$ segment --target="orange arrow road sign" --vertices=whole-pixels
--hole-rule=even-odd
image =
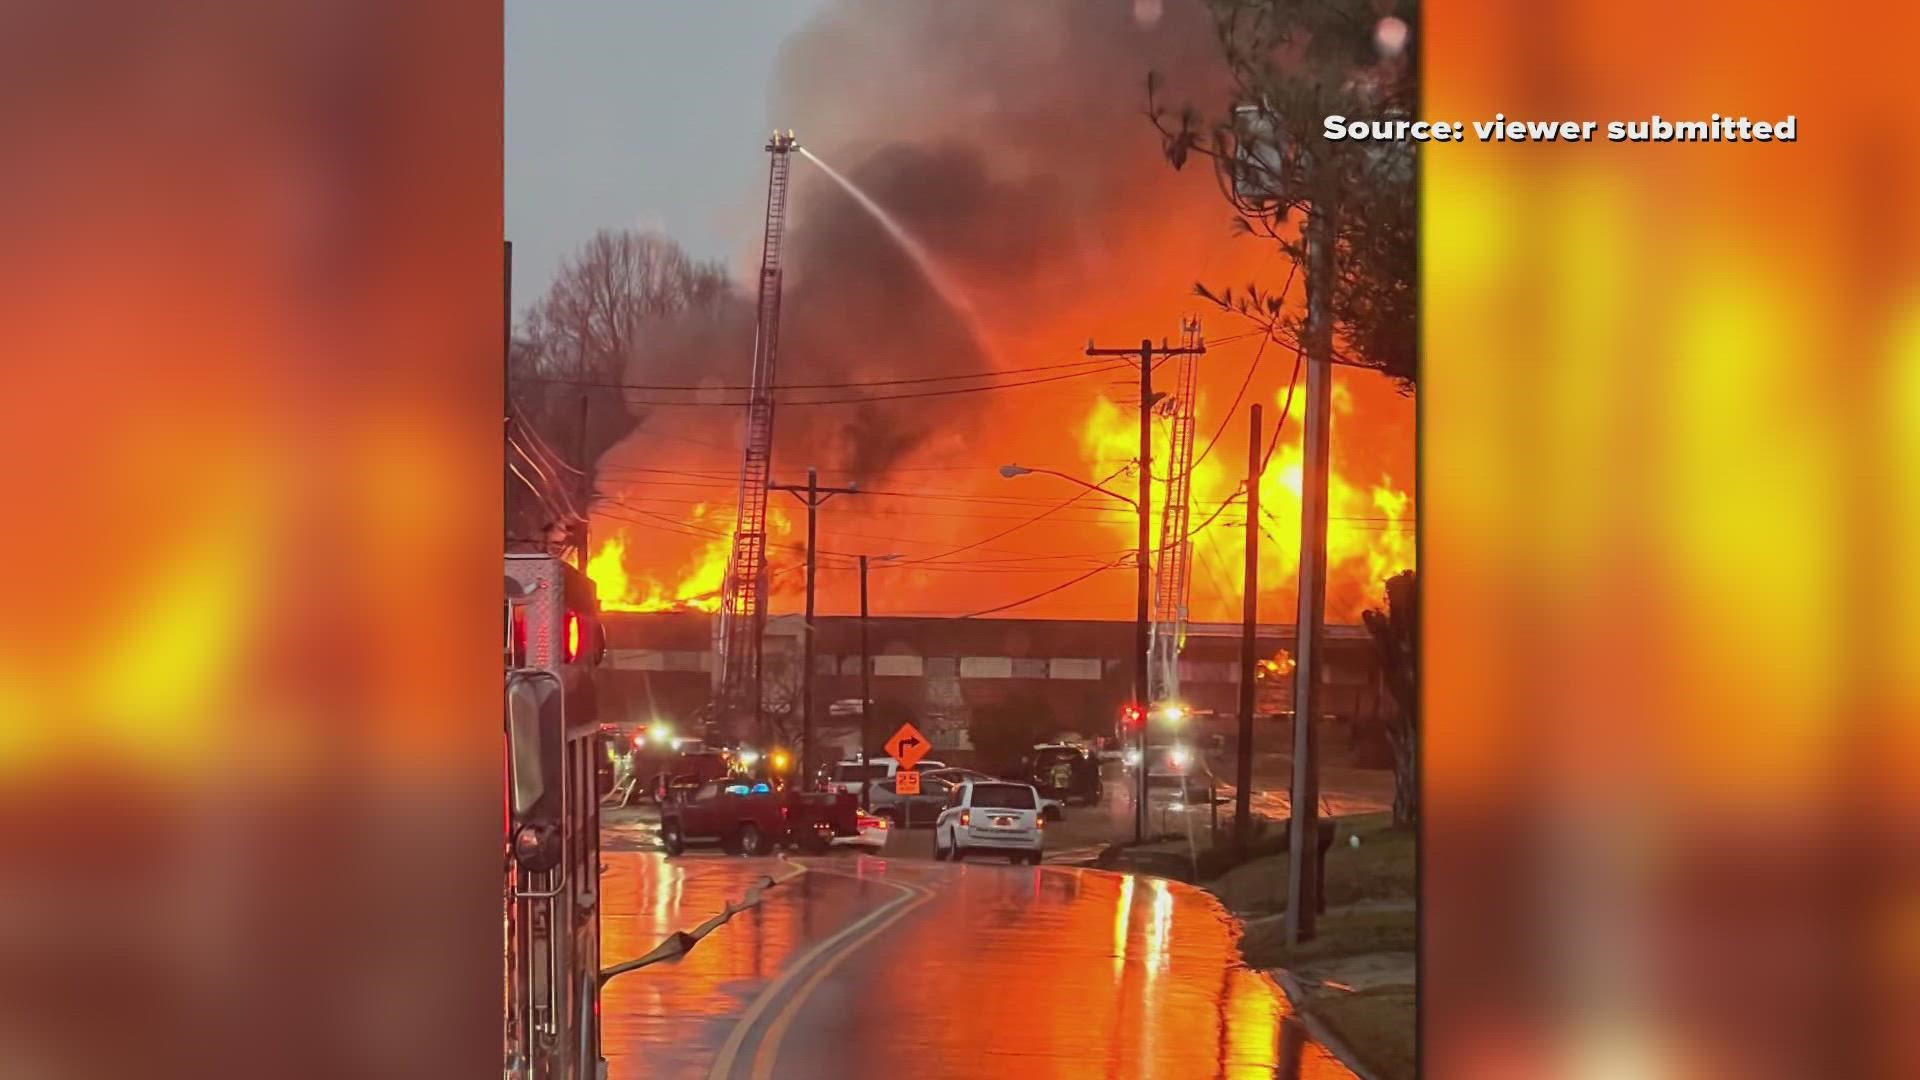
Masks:
[[[887,754],[897,759],[902,768],[911,769],[931,751],[930,741],[912,723],[905,723],[884,745]]]

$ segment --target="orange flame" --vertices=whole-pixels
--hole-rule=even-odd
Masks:
[[[1410,495],[1387,474],[1368,479],[1333,469],[1329,474],[1327,553],[1329,576],[1327,618],[1342,622],[1357,621],[1360,610],[1380,604],[1384,580],[1414,564]],[[1290,593],[1298,568],[1303,456],[1301,423],[1297,411],[1289,417],[1281,443],[1274,449],[1261,483],[1261,579],[1263,595]],[[1226,455],[1214,453],[1193,468],[1190,499],[1195,558],[1208,560],[1234,577],[1228,584],[1237,585],[1244,534],[1245,510],[1237,506],[1208,521],[1222,502],[1235,496],[1244,478],[1230,470]],[[1138,458],[1138,411],[1102,396],[1093,403],[1079,433],[1080,449],[1091,471],[1102,477]],[[1157,421],[1153,428],[1154,474],[1164,478],[1170,456],[1168,425]],[[1355,414],[1353,392],[1336,380],[1332,395],[1337,444],[1341,418]],[[1156,479],[1151,527],[1156,544],[1160,535],[1164,483]],[[1292,622],[1294,612],[1276,607],[1262,616]],[[1198,410],[1202,440],[1208,427],[1204,398]],[[1114,528],[1130,533],[1135,525],[1117,520]]]
[[[704,502],[691,507],[687,525],[711,536],[684,559],[677,574],[661,575],[634,570],[628,557],[629,535],[623,528],[600,542],[586,567],[587,576],[596,584],[602,611],[643,612],[678,610],[719,611],[734,543],[730,520],[713,521],[712,506]],[[791,536],[794,528],[790,515],[777,505],[768,508],[769,566],[777,573],[785,551],[778,542]],[[684,550],[677,544],[662,542],[658,548],[666,552]]]
[[[645,573],[637,576],[629,571],[627,560],[628,538],[623,531],[601,541],[587,565],[586,574],[595,583],[603,611],[640,612],[694,609],[711,612],[718,609],[731,547],[730,538],[717,538],[700,549],[672,587]]]

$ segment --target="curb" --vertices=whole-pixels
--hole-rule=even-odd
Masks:
[[[1380,1076],[1362,1065],[1350,1046],[1340,1039],[1306,1007],[1307,994],[1297,978],[1288,970],[1281,968],[1268,969],[1278,982],[1293,1008],[1294,1013],[1306,1026],[1309,1034],[1361,1080],[1383,1080]]]
[[[803,864],[788,862],[783,855],[780,860],[787,865],[776,874],[764,876],[744,894],[740,901],[727,904],[721,911],[700,924],[691,931],[675,931],[642,956],[602,970],[598,973],[598,982],[602,987],[612,978],[662,961],[681,958],[709,934],[727,922],[735,915],[759,905],[767,891],[806,873],[807,869]]]

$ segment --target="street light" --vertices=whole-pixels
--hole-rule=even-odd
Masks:
[[[1002,476],[1009,479],[1030,474],[1041,474],[1053,476],[1122,502],[1138,511],[1140,505],[1136,499],[1091,482],[1052,469],[1027,467],[1012,463],[1000,466],[999,471]]]
[[[1149,708],[1147,671],[1149,666],[1148,599],[1150,593],[1149,524],[1142,510],[1142,503],[1147,497],[1147,474],[1141,474],[1141,499],[1131,498],[1097,484],[1051,469],[1025,467],[1014,462],[1000,467],[1001,476],[1009,479],[1034,473],[1043,473],[1117,500],[1133,508],[1139,521],[1137,549],[1135,676],[1135,696],[1141,709]],[[1149,770],[1150,726],[1143,719],[1140,728],[1140,764],[1138,770],[1136,818],[1136,843],[1144,843]],[[1144,422],[1143,418],[1142,458],[1147,457]]]

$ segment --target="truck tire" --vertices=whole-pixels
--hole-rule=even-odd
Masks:
[[[951,861],[958,863],[965,860],[968,850],[965,846],[958,843],[956,837],[956,841],[951,849],[949,857]]]
[[[766,854],[765,839],[757,826],[750,821],[742,824],[737,834],[737,843],[741,854],[748,857],[757,857]]]
[[[669,820],[662,825],[662,838],[666,853],[670,856],[677,856],[683,853],[686,847],[683,833],[680,824],[676,821]]]

